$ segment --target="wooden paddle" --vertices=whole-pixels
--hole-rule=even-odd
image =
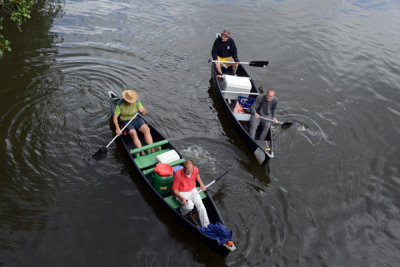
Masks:
[[[283,122],[278,122],[278,124],[279,124],[283,127],[288,127],[292,125],[294,123],[290,122],[286,122],[282,123]],[[260,118],[271,122],[274,122],[274,120],[272,120],[272,119],[260,116]]]
[[[270,61],[255,61],[245,62],[237,61],[239,62],[229,61],[224,61],[212,60],[212,62],[229,63],[234,64],[232,63],[247,64],[254,67],[261,67],[266,68],[268,66],[269,62]],[[209,62],[211,61],[210,59]]]
[[[221,175],[219,177],[208,184],[206,185],[206,189],[207,188],[219,180],[226,175],[229,171],[229,170],[227,171]],[[203,190],[200,189],[200,190],[195,193],[194,195],[189,198],[189,200],[193,199],[196,195],[200,194]]]
[[[119,135],[116,135],[108,144],[106,147],[101,147],[97,152],[93,154],[90,160],[90,162],[94,162],[97,160],[99,160],[102,156],[108,152],[108,149],[107,149],[114,141]],[[128,125],[134,120],[139,113],[136,113],[130,120],[121,130],[122,133]]]

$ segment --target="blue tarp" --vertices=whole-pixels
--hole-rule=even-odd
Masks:
[[[221,223],[218,222],[214,224],[209,224],[208,227],[200,227],[199,230],[201,233],[212,239],[217,240],[218,244],[220,245],[232,240],[233,235],[232,231],[228,231]]]

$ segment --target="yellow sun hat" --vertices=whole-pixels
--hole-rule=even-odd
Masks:
[[[137,101],[139,97],[138,93],[134,90],[124,90],[122,93],[123,98],[129,103],[131,103],[131,104],[136,102]]]

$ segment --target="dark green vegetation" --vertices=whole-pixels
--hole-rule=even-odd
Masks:
[[[0,5],[2,9],[0,17],[0,30],[3,31],[3,22],[6,16],[10,20],[15,23],[19,30],[22,32],[20,27],[26,20],[30,18],[31,9],[35,2],[31,0],[0,0]],[[11,45],[10,41],[5,38],[3,34],[0,34],[0,58],[5,51],[11,51]]]
[[[21,27],[27,20],[31,18],[31,13],[33,9],[41,10],[41,14],[39,15],[46,16],[49,14],[57,14],[60,8],[60,2],[56,0],[57,1],[51,1],[17,0],[0,0],[0,59],[5,52],[11,52],[12,43],[4,32],[4,30],[15,25],[21,33],[23,32]]]

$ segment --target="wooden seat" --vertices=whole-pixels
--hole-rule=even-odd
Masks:
[[[149,154],[151,149],[151,148],[160,147],[163,145],[168,143],[168,140],[164,139],[166,140],[161,140],[152,144],[143,146],[143,147],[132,149],[130,151],[131,154],[135,154],[137,158],[138,157],[140,156],[140,152],[148,150],[147,151]]]
[[[180,207],[181,205],[179,201],[178,201],[174,195],[171,195],[167,197],[164,197],[164,200],[174,209],[176,209]],[[206,192],[202,192],[199,194],[202,199],[206,198],[208,196],[204,193]],[[197,190],[200,190],[200,187],[197,187]]]
[[[250,121],[251,114],[237,113],[233,113],[234,117],[235,115],[236,120],[241,121]]]
[[[157,162],[156,156],[157,156],[170,150],[172,149],[168,148],[162,149],[162,145],[168,144],[168,140],[162,140],[152,144],[130,150],[131,154],[135,155],[134,161],[138,166],[140,169],[144,169],[152,166],[156,164]],[[143,151],[147,151],[147,155],[142,156],[139,154]],[[156,148],[159,150],[158,151],[151,153],[151,148]]]
[[[135,158],[134,160],[140,169],[144,169],[154,165],[157,163],[158,163],[156,157],[157,156],[161,154],[170,150],[169,148],[167,149],[161,150],[144,156],[140,156]]]

